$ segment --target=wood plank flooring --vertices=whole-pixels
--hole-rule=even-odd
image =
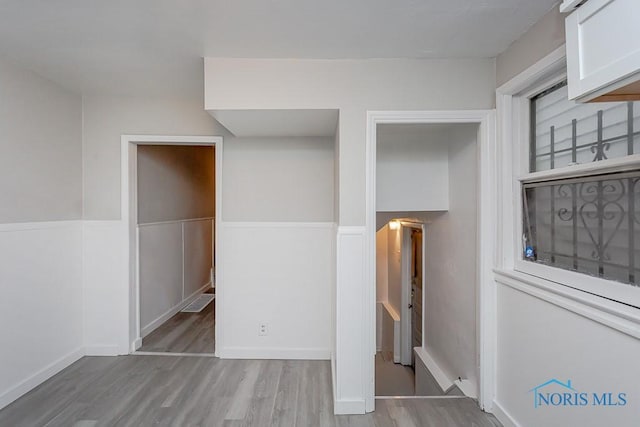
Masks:
[[[394,363],[393,358],[393,354],[389,352],[377,352],[375,358],[375,396],[415,396],[415,377],[413,368]]]
[[[493,416],[481,412],[474,400],[465,398],[449,399],[377,400],[375,413],[355,416],[333,416],[332,391],[329,361],[223,360],[208,357],[134,356],[116,357],[85,357],[4,409],[0,413],[0,426],[22,427],[51,426],[207,426],[217,427],[264,426],[378,427],[463,426],[492,427],[500,425]]]
[[[164,323],[150,334],[143,338],[142,345],[139,351],[150,352],[193,353],[215,353],[215,300],[198,313],[185,313],[179,312]]]

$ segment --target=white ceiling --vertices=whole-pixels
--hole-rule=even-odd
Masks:
[[[558,0],[225,0],[118,0],[98,1],[76,0],[1,0],[0,5],[0,54],[9,58],[73,90],[87,94],[183,95],[202,96],[202,57],[324,58],[463,57],[495,57],[555,5]]]
[[[297,109],[299,110],[215,110],[209,111],[212,116],[228,130],[237,137],[335,137],[338,120],[338,111],[329,109],[321,110]]]

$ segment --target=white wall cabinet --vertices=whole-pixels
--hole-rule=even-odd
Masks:
[[[566,19],[566,39],[569,98],[581,101],[599,100],[604,101],[640,99],[640,0],[589,0],[572,12]],[[561,10],[566,11],[562,4]]]

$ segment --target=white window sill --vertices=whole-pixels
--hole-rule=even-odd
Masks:
[[[518,179],[521,183],[549,181],[559,179],[571,178],[588,176],[594,174],[602,174],[631,171],[640,169],[640,154],[634,154],[634,155],[598,161],[559,168],[530,173],[519,177]]]
[[[499,283],[520,291],[575,313],[593,321],[597,322],[640,340],[640,309],[581,291],[539,277],[513,270],[499,269],[494,269],[495,280]]]

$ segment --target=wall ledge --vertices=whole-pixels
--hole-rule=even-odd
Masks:
[[[494,273],[496,282],[527,294],[582,316],[640,340],[640,309],[616,302],[545,279],[513,270],[495,269]]]

